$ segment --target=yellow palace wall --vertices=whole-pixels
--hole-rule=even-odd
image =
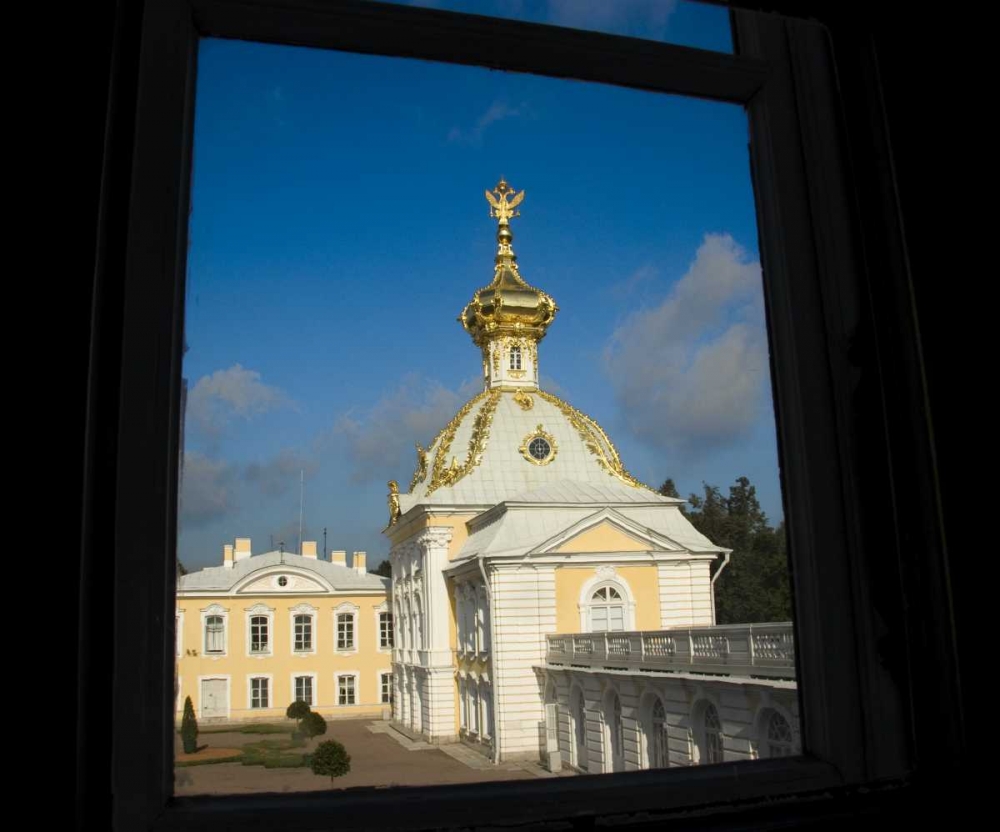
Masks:
[[[313,675],[313,709],[329,718],[380,716],[390,704],[381,702],[381,674],[392,671],[391,649],[379,648],[379,611],[392,611],[385,594],[372,595],[290,596],[218,596],[178,597],[177,612],[182,622],[178,644],[177,672],[179,687],[176,703],[178,720],[182,715],[185,697],[190,696],[197,716],[202,719],[201,679],[229,677],[229,720],[284,719],[286,707],[294,700],[294,676]],[[205,656],[202,611],[215,604],[226,610],[225,656]],[[249,655],[249,608],[259,603],[271,608],[270,656]],[[292,609],[303,602],[316,608],[313,636],[314,652],[302,654],[293,653]],[[356,606],[355,651],[336,651],[335,610],[345,604]],[[250,708],[250,680],[251,676],[269,676],[269,708]],[[338,705],[337,674],[355,674],[355,706]]]
[[[616,574],[627,584],[632,593],[635,603],[635,628],[639,630],[661,630],[658,572],[655,564],[631,566],[615,565]],[[580,633],[580,594],[585,583],[597,577],[596,566],[560,566],[555,571],[556,601],[556,634]]]

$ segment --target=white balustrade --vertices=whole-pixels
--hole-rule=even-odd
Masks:
[[[554,665],[567,665],[601,668],[662,671],[679,670],[700,673],[755,676],[792,679],[795,675],[794,633],[791,623],[766,623],[673,629],[654,631],[635,631],[558,635],[547,636],[547,662]]]

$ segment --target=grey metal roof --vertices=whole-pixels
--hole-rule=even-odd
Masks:
[[[369,573],[363,575],[348,567],[330,562],[288,553],[273,551],[251,556],[235,563],[232,569],[220,566],[206,568],[180,577],[177,584],[178,591],[228,591],[255,572],[282,565],[313,572],[336,590],[389,590],[391,582],[388,578]]]
[[[585,482],[563,479],[509,497],[505,502],[514,503],[532,503],[612,504],[635,503],[677,505],[682,504],[683,500],[668,497],[643,489],[638,489],[608,478],[603,482]]]
[[[677,507],[682,501],[611,483],[596,486],[584,483],[563,482],[549,485],[515,497],[471,522],[472,531],[460,550],[456,561],[474,555],[506,555],[527,552],[606,507],[648,531],[665,537],[692,552],[700,553],[724,551],[697,530]],[[546,510],[538,512],[533,505],[545,506]]]

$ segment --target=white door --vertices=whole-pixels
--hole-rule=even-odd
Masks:
[[[202,718],[222,717],[228,717],[228,679],[206,679],[202,681],[201,704]]]

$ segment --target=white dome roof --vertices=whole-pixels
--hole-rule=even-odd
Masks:
[[[418,504],[489,506],[540,487],[568,480],[583,484],[605,485],[618,483],[651,496],[656,493],[632,477],[623,466],[611,441],[597,423],[554,395],[537,389],[516,391],[493,388],[471,399],[438,435],[424,455],[408,494],[399,494],[402,513]],[[543,436],[553,447],[553,454],[541,464],[531,460],[525,448],[533,436]]]

